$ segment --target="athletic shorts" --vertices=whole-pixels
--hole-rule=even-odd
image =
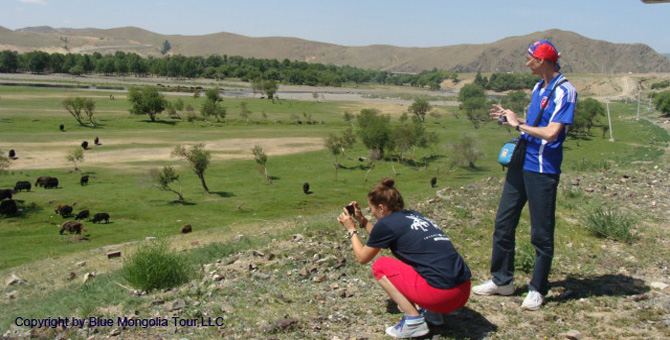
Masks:
[[[403,262],[393,258],[383,256],[377,259],[373,264],[372,268],[373,274],[377,280],[384,276],[411,302],[431,311],[444,314],[452,312],[464,306],[469,299],[471,283],[469,280],[451,289],[441,289],[430,286],[423,277],[418,274],[414,268]]]

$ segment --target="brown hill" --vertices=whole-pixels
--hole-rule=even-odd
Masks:
[[[339,65],[348,65],[365,68],[401,72],[417,72],[435,68],[461,72],[525,72],[523,53],[530,42],[540,39],[548,39],[555,43],[564,55],[561,60],[564,72],[593,73],[641,73],[670,72],[670,60],[644,44],[618,44],[586,38],[576,33],[558,30],[550,30],[517,37],[511,37],[487,44],[470,44],[425,48],[410,48],[382,45],[351,47],[285,37],[270,37],[254,38],[228,33],[219,33],[199,36],[163,35],[132,27],[109,29],[77,29],[42,27],[25,28],[14,31],[0,27],[0,50],[9,49],[24,52],[35,50],[65,53],[112,53],[116,51],[134,52],[144,56],[159,56],[164,40],[169,41],[172,48],[169,53],[189,56],[236,55],[248,57],[297,60],[310,62]]]

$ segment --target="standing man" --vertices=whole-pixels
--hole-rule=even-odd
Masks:
[[[506,178],[496,217],[493,241],[491,269],[492,279],[474,287],[472,291],[479,295],[512,295],[515,290],[513,281],[515,248],[515,235],[521,212],[527,201],[529,206],[531,223],[531,242],[536,250],[536,257],[528,294],[520,307],[527,310],[536,310],[540,308],[549,289],[548,278],[554,254],[554,238],[556,199],[563,155],[563,145],[566,135],[566,125],[573,124],[577,95],[576,90],[559,71],[560,67],[558,60],[560,55],[550,41],[540,40],[530,45],[526,58],[526,65],[532,72],[542,78],[534,87],[526,119],[520,119],[515,112],[494,104],[491,110],[491,118],[498,119],[504,115],[508,125],[521,132],[521,137],[527,141],[525,160],[523,167],[509,169]]]

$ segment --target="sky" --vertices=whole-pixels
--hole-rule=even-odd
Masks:
[[[97,28],[104,29],[132,26],[167,35],[201,35],[226,32],[252,37],[292,37],[347,46],[362,46],[382,44],[406,47],[427,47],[490,43],[512,36],[521,36],[550,29],[557,29],[574,32],[588,38],[618,43],[645,43],[659,53],[670,53],[670,3],[645,4],[638,0],[571,0],[549,1],[507,0],[255,0],[196,0],[192,1],[178,0],[0,0],[0,26],[14,30],[34,26],[50,26],[56,28]]]

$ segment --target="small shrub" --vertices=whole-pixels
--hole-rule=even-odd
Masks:
[[[587,229],[595,236],[614,239],[623,242],[629,242],[634,240],[635,238],[631,233],[631,228],[635,222],[632,218],[627,215],[612,208],[606,209],[598,206],[586,215],[586,221]]]
[[[572,170],[578,172],[593,172],[606,171],[611,169],[611,164],[607,161],[603,160],[597,161],[582,158],[574,164],[572,164]]]
[[[175,287],[188,281],[193,271],[184,257],[168,249],[168,244],[163,241],[156,241],[148,244],[138,247],[137,251],[125,261],[121,273],[122,277],[130,283],[135,288],[145,291],[150,291],[156,289],[162,289]]]
[[[530,273],[533,271],[536,255],[535,247],[530,243],[524,242],[519,248],[518,246],[515,255],[515,269],[520,270],[526,273]]]

